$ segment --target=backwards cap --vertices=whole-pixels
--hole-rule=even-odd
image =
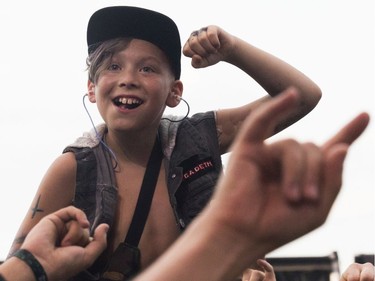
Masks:
[[[88,25],[87,34],[88,54],[92,53],[103,41],[123,37],[127,37],[139,39],[147,41],[159,47],[166,55],[170,61],[171,66],[176,79],[180,79],[181,69],[181,44],[179,32],[177,27],[173,20],[162,14],[154,11],[136,7],[126,6],[114,6],[104,8],[97,11],[91,16]]]

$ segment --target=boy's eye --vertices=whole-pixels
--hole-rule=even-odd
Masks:
[[[119,70],[120,68],[121,67],[117,64],[113,63],[109,65],[108,70]]]
[[[145,66],[141,68],[141,71],[144,72],[153,72],[155,71],[151,68],[153,67],[147,66]]]

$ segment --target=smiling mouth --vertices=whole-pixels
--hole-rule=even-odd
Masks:
[[[118,107],[125,109],[134,109],[141,105],[143,102],[142,100],[135,98],[118,97],[113,100],[113,103]]]

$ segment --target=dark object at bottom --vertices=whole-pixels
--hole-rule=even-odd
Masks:
[[[140,268],[140,252],[138,248],[133,246],[126,243],[121,243],[117,248],[111,257],[108,263],[105,271],[102,276],[101,280],[106,281],[124,281],[129,279],[138,273]]]

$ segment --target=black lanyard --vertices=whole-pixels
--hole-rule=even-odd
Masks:
[[[124,242],[131,245],[137,247],[145,225],[146,219],[147,219],[151,204],[157,181],[163,156],[160,145],[158,137],[157,137],[147,165],[140,191],[137,203],[133,217],[127,234]]]
[[[158,137],[157,137],[154,144],[146,169],[133,217],[127,234],[123,243],[120,244],[112,255],[108,263],[105,271],[101,280],[126,280],[138,273],[140,266],[140,252],[138,246],[148,215],[157,181],[163,156]]]

